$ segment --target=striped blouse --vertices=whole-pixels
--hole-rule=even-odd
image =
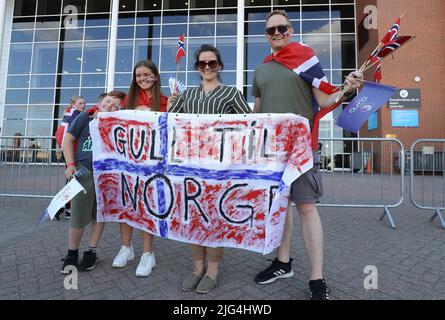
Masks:
[[[228,114],[251,113],[252,111],[241,92],[234,87],[224,85],[220,85],[206,94],[202,89],[202,86],[190,88],[186,90],[178,97],[170,108],[168,112],[177,113],[206,114]]]

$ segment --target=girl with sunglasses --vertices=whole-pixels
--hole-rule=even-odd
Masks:
[[[133,72],[133,77],[127,97],[122,104],[126,109],[135,110],[157,111],[166,112],[168,98],[161,93],[161,81],[157,66],[151,60],[142,60],[135,65]],[[121,248],[118,254],[113,261],[112,267],[121,268],[126,266],[128,262],[134,259],[134,252],[131,244],[133,228],[129,225],[125,223],[120,223],[121,244]],[[149,275],[155,265],[155,257],[153,251],[153,244],[154,236],[147,232],[141,230],[143,253],[141,257],[140,262],[136,270],[136,276],[140,277],[144,277]]]
[[[251,110],[241,92],[234,87],[226,86],[221,83],[220,72],[224,66],[219,52],[215,47],[204,44],[195,52],[195,70],[198,70],[202,81],[199,87],[190,88],[186,90],[178,97],[174,95],[169,98],[169,103],[173,105],[169,108],[169,112],[176,113],[208,114],[245,113],[251,113]],[[192,273],[187,276],[183,282],[182,286],[184,291],[195,291],[201,293],[205,293],[209,292],[216,286],[219,266],[223,256],[223,248],[212,248],[191,244],[193,267]]]

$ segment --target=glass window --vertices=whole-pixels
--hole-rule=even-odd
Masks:
[[[329,35],[303,35],[303,42],[308,45],[313,49],[317,56],[323,69],[330,68],[330,40]]]
[[[335,6],[335,5],[331,7],[332,9],[331,14],[332,18],[354,18],[354,5],[343,5]]]
[[[222,22],[231,21],[236,22],[237,20],[237,10],[231,9],[218,9],[217,12],[216,18],[218,22]]]
[[[220,7],[237,7],[237,0],[217,0],[217,6]]]
[[[87,15],[85,25],[88,26],[109,26],[110,22],[110,15],[108,14],[96,14],[92,15]]]
[[[215,20],[215,10],[193,10],[195,11],[190,11],[189,23],[190,22],[202,22],[207,23],[216,21]]]
[[[85,22],[85,18],[84,15],[65,15],[67,16],[62,16],[62,21],[61,19],[62,27],[64,28],[68,30],[69,29],[73,30],[72,29],[76,30],[76,29],[84,27]]]
[[[6,96],[5,103],[8,104],[27,104],[28,100],[28,90],[26,89],[10,89],[6,91]]]
[[[63,13],[84,13],[85,11],[85,6],[86,0],[63,0]],[[75,7],[75,11],[70,10],[73,9],[74,9]]]
[[[79,87],[80,85],[80,75],[63,74],[61,77],[60,84],[61,87]]]
[[[215,25],[213,24],[190,24],[189,27],[189,36],[193,37],[196,36],[203,37],[201,36],[210,37],[214,36],[215,30]]]
[[[55,75],[32,75],[31,78],[31,88],[54,88],[55,84]]]
[[[109,0],[93,1],[89,0],[87,6],[87,11],[88,13],[105,12],[111,12],[110,3],[112,2]]]
[[[188,16],[187,11],[164,11],[163,19],[163,23],[187,23],[187,20]]]
[[[118,21],[118,25],[134,25],[135,21],[135,13],[119,13]]]
[[[332,35],[332,68],[337,69],[350,69],[348,68],[354,69],[356,64],[355,61],[355,35]]]
[[[233,38],[217,38],[216,42],[216,46],[220,52],[224,66],[224,70],[236,70],[236,58],[237,40],[234,36]]]
[[[273,0],[273,4],[276,5],[298,5],[300,4],[300,0]],[[321,2],[322,4],[322,1],[310,1],[313,2]],[[324,0],[327,1],[328,4],[328,0]]]
[[[161,4],[162,0],[138,0],[137,6],[138,6],[137,10],[152,10],[161,9]]]
[[[61,41],[74,41],[83,40],[83,38],[84,28],[72,28],[63,30],[65,32],[62,32]]]
[[[219,36],[232,36],[237,34],[237,24],[235,23],[217,23],[216,26],[216,35]]]
[[[131,83],[132,77],[132,73],[116,73],[115,78],[115,84],[114,82],[115,87],[122,87],[126,88],[124,91],[124,92],[128,90]]]
[[[161,22],[161,12],[137,12],[136,23],[137,25],[144,24],[160,24]]]
[[[34,45],[33,56],[32,73],[56,73],[56,67],[57,59],[58,47],[57,43],[36,43]]]
[[[221,77],[222,83],[226,84],[224,85],[236,86],[236,72],[228,72],[224,71],[222,72],[221,73]]]
[[[144,25],[142,26],[137,26],[136,29],[136,38],[159,38],[160,36],[160,25]]]
[[[302,9],[302,18],[305,19],[329,19],[329,7],[327,6],[303,6]]]
[[[245,35],[264,35],[265,33],[265,23],[263,22],[246,22],[245,25]]]
[[[180,24],[176,25],[163,25],[162,33],[164,38],[167,37],[172,37],[177,38],[182,34],[186,34],[187,30],[187,25],[185,24]]]
[[[33,30],[22,30],[18,31],[12,31],[11,36],[11,43],[30,42],[34,41],[33,40],[33,34],[34,36]]]
[[[38,29],[57,28],[61,27],[60,26],[60,16],[52,16],[50,17],[37,17],[36,20],[35,28]]]
[[[28,118],[33,119],[52,119],[53,115],[53,107],[51,106],[31,105],[30,104],[28,114]]]
[[[35,35],[35,42],[39,42],[58,41],[59,39],[59,29],[45,29],[41,30],[36,30]]]
[[[14,18],[13,21],[12,28],[13,30],[26,29],[33,29],[34,27],[35,20],[34,17],[29,17],[25,18]]]
[[[91,28],[85,28],[85,36],[84,40],[99,40],[108,39],[108,32],[109,28],[107,27],[93,27]]]
[[[24,120],[6,120],[8,121],[4,121],[4,123],[2,133],[5,136],[13,136],[17,134],[18,133],[23,136],[25,135],[25,131],[26,121]],[[11,143],[12,145],[12,140]]]
[[[138,61],[148,59],[152,60],[159,68],[159,56],[160,44],[160,40],[137,40],[135,43],[134,61],[135,65]],[[175,63],[174,58],[171,58],[174,64]],[[176,46],[177,41],[175,41]]]
[[[4,118],[10,120],[21,120],[26,118],[27,112],[27,106],[25,105],[5,105],[4,114]]]
[[[246,45],[245,52],[247,60],[246,66],[247,70],[254,70],[257,66],[261,65],[265,57],[270,54],[271,50],[269,44],[264,37],[248,37],[246,40]]]
[[[38,15],[59,15],[61,12],[61,0],[57,0],[45,1],[40,0],[38,3],[37,12]]]
[[[93,42],[86,42],[84,47],[83,64],[83,73],[89,73],[106,72],[107,68],[106,66],[108,54],[107,53],[107,41],[97,41]]]
[[[89,74],[84,74],[82,77],[82,87],[104,87],[105,85],[105,74],[93,74],[95,75]]]
[[[214,8],[215,6],[215,0],[201,0],[197,1],[191,1],[190,8]]]
[[[30,90],[30,94],[29,103],[32,104],[52,104],[54,101],[54,89],[32,89]]]
[[[66,74],[67,73],[80,73],[82,58],[82,53],[81,42],[75,42],[71,43],[62,43],[60,48],[61,52],[62,66],[62,72]]]
[[[25,75],[27,76],[8,76],[7,83],[7,88],[28,88],[29,86],[29,75]]]
[[[304,20],[302,23],[302,33],[329,33],[330,31],[330,25],[329,20]]]
[[[79,90],[78,88],[74,89],[60,88],[62,89],[58,89],[56,93],[56,97],[58,97],[58,101],[56,98],[56,104],[58,104],[69,105],[70,101],[70,99],[74,96],[80,95],[79,94]]]
[[[133,67],[133,41],[120,41],[117,43],[116,56],[116,60],[115,71],[118,72],[131,72]]]
[[[269,6],[273,3],[272,2],[271,0],[254,0],[256,1],[249,0],[245,0],[245,6],[247,7],[252,6],[250,7],[257,6]]]
[[[8,72],[10,74],[28,74],[30,71],[31,61],[31,57],[32,49],[31,44],[12,44],[10,48],[10,52]]]
[[[29,136],[46,136],[50,135],[51,130],[52,126],[52,120],[28,120],[27,123],[27,129],[26,134]]]
[[[127,26],[125,27],[118,27],[117,36],[118,39],[132,39],[134,36],[134,26]]]
[[[120,0],[119,5],[119,11],[135,11],[136,7],[136,0]]]
[[[14,16],[31,16],[35,15],[36,11],[36,0],[17,0],[15,1],[14,2]]]
[[[251,21],[255,20],[262,21],[265,23],[265,21],[268,15],[271,11],[271,8],[260,8],[258,9],[246,9],[245,12],[245,20],[247,21]]]
[[[197,38],[193,39],[189,39],[188,49],[186,46],[187,53],[189,54],[188,61],[187,71],[192,71],[196,72],[194,69],[195,59],[194,55],[195,53],[199,48],[202,44],[209,44],[213,45],[213,41],[209,41],[209,39],[203,38]],[[169,49],[170,49],[171,55],[172,69],[168,69],[171,70],[175,70],[175,60],[176,50],[177,46],[175,41]],[[183,69],[183,66],[181,62],[180,69],[184,70]],[[163,53],[164,51],[164,41],[163,43]],[[164,67],[163,70],[167,70]]]
[[[350,19],[346,20],[332,20],[332,33],[355,33],[355,22],[353,19]]]
[[[295,20],[300,20],[301,18],[301,8],[300,6],[296,6],[294,7],[281,7],[283,8],[274,7],[274,11],[276,9],[281,9],[286,11],[293,25]]]
[[[82,88],[81,91],[81,96],[84,97],[86,104],[96,104],[99,99],[99,97],[102,93],[106,91],[104,87],[100,88]]]
[[[171,9],[187,9],[188,7],[188,1],[169,0],[163,0],[163,8],[164,10]]]

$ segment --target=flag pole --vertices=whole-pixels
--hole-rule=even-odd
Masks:
[[[179,66],[180,60],[177,62],[176,69],[175,81],[175,85],[174,92],[178,91],[177,90],[177,86],[179,73]]]

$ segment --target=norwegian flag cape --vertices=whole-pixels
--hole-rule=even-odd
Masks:
[[[60,148],[63,144],[63,140],[65,136],[66,131],[69,125],[69,124],[82,112],[72,107],[69,107],[65,110],[61,124],[57,129],[55,135],[57,143]]]
[[[297,42],[289,44],[283,48],[275,55],[272,54],[266,57],[262,64],[267,63],[271,61],[275,61],[292,70],[306,82],[310,85],[328,94],[331,94],[339,90],[330,84],[327,80],[319,61],[313,50],[308,46]],[[318,144],[319,122],[323,117],[341,104],[341,101],[327,108],[320,109],[314,98],[313,100],[314,116],[314,121],[312,131],[312,146],[313,150],[318,150]]]

